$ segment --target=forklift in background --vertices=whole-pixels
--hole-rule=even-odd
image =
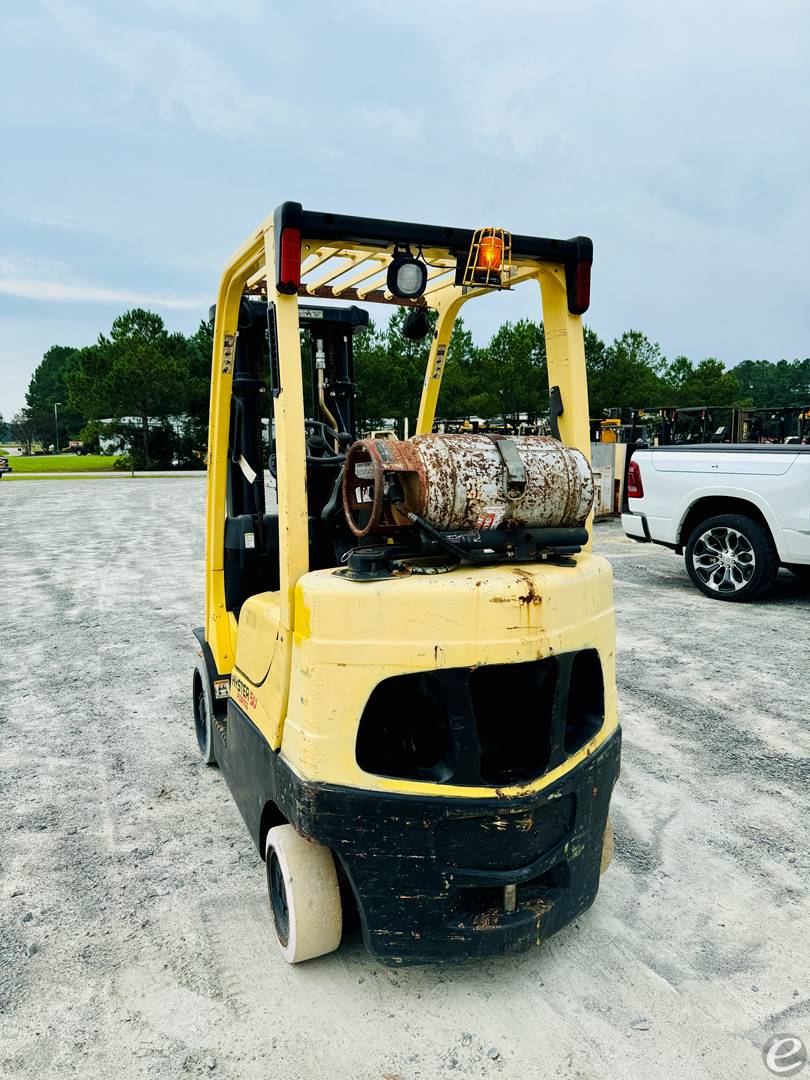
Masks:
[[[742,409],[738,410],[739,441],[751,443],[786,444],[806,444],[810,439],[810,407],[795,404],[787,406],[776,406]]]
[[[591,906],[613,849],[608,808],[620,761],[611,570],[606,560],[593,554],[588,530],[593,499],[582,315],[588,309],[592,247],[588,239],[559,240],[316,212],[285,202],[237,250],[223,272],[215,309],[206,526],[205,612],[193,682],[194,721],[202,759],[219,766],[263,859],[276,938],[292,964],[338,948],[345,910],[355,907],[367,949],[383,963],[405,964],[513,953],[545,940]],[[553,437],[477,432],[431,433],[454,320],[466,301],[523,283],[540,287],[547,344]],[[405,335],[432,338],[414,438],[357,438],[352,340],[369,322],[354,301],[406,306]],[[265,505],[265,468],[276,479],[278,507]],[[426,318],[429,307],[438,312],[434,331]]]

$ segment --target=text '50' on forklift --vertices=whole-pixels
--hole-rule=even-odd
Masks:
[[[587,525],[593,500],[582,313],[588,308],[592,246],[588,239],[558,240],[314,212],[288,201],[244,242],[224,270],[216,305],[211,401],[206,546],[206,615],[193,682],[197,737],[205,762],[218,762],[265,864],[276,934],[286,960],[296,962],[335,950],[341,939],[344,906],[356,906],[367,949],[383,963],[414,963],[517,952],[552,935],[591,905],[613,846],[607,814],[621,754],[615,690],[612,578],[607,561],[591,553]],[[540,284],[556,437],[431,433],[453,322],[464,302],[523,283]],[[322,299],[405,305],[408,336],[433,335],[414,438],[356,440],[352,339],[369,321],[364,309],[313,303]],[[265,506],[263,421],[271,423],[278,512]],[[427,309],[438,313],[430,331]]]

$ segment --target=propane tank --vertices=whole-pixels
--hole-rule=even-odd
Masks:
[[[549,437],[476,434],[421,434],[405,441],[394,439],[366,439],[355,442],[348,453],[343,481],[344,509],[349,526],[357,537],[379,532],[392,535],[411,524],[401,509],[415,513],[439,530],[470,529],[579,527],[585,522],[594,501],[594,480],[586,455]]]

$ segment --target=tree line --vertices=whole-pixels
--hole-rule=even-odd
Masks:
[[[116,318],[107,334],[101,334],[95,344],[80,349],[57,345],[48,349],[31,377],[24,407],[9,422],[10,435],[30,454],[37,444],[45,448],[56,444],[57,424],[53,403],[58,402],[58,439],[63,448],[69,440],[81,441],[87,449],[98,448],[101,439],[109,440],[125,457],[125,463],[139,469],[171,466],[202,467],[206,448],[212,341],[212,330],[204,321],[193,335],[168,332],[160,315],[137,307]]]
[[[212,338],[212,328],[204,321],[192,336],[168,331],[160,315],[139,308],[124,312],[92,346],[77,348],[54,345],[44,355],[30,381],[24,408],[6,423],[0,416],[0,436],[20,441],[26,451],[55,444],[54,403],[59,403],[59,437],[62,447],[71,438],[96,447],[102,437],[112,439],[133,467],[202,467],[206,448]],[[701,405],[767,406],[810,403],[810,360],[746,360],[730,369],[712,356],[695,362],[682,355],[668,361],[658,345],[638,330],[629,330],[608,344],[586,325],[585,346],[591,417],[604,416],[611,408]],[[456,322],[448,350],[438,412],[441,419],[541,417],[547,413],[547,361],[543,325],[526,319],[503,323],[485,345],[477,346],[461,317]],[[357,415],[368,428],[387,420],[408,417],[413,431],[431,338],[413,342],[402,335],[406,311],[398,307],[386,323],[355,334],[354,344]]]
[[[764,360],[742,362],[729,371],[720,360],[707,356],[696,363],[681,354],[668,362],[658,345],[638,330],[628,330],[608,345],[587,325],[584,334],[591,417],[601,417],[617,407],[717,406],[731,405],[761,407],[796,403],[810,406],[810,359],[772,362]],[[543,324],[524,319],[502,324],[484,347],[475,345],[470,332],[459,317],[449,344],[437,415],[449,420],[476,415],[482,418],[515,418],[524,413],[534,419],[547,414],[548,396],[547,360]],[[358,415],[374,418],[416,416],[430,341],[412,342],[401,335],[406,312],[398,308],[384,327],[373,327],[355,338],[355,370],[358,387]]]

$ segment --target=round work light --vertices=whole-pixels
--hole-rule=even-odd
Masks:
[[[401,251],[394,254],[387,272],[387,289],[394,295],[403,299],[416,299],[421,296],[425,289],[427,281],[427,268],[424,262],[418,261],[409,251]]]
[[[416,341],[422,340],[427,336],[431,329],[428,319],[427,313],[427,309],[423,307],[419,307],[409,311],[405,319],[402,330],[403,335],[406,339]]]

